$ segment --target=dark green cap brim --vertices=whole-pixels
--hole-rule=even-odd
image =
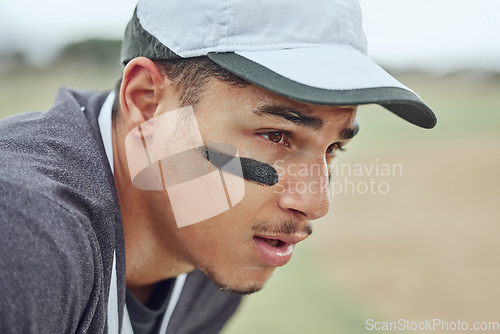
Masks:
[[[381,87],[345,90],[329,90],[308,86],[286,78],[253,61],[234,53],[209,53],[208,57],[217,64],[235,75],[270,91],[288,98],[312,104],[345,106],[349,105],[378,104],[411,123],[424,128],[432,128],[437,124],[437,120],[432,110],[413,92],[397,87]]]

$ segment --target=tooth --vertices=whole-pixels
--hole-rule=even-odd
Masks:
[[[266,241],[270,246],[275,247],[278,245],[279,241],[278,240],[274,240],[268,239]]]

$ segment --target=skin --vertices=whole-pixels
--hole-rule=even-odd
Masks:
[[[202,100],[195,108],[196,119],[204,142],[229,143],[237,147],[240,155],[282,167],[279,182],[271,188],[245,181],[245,197],[233,208],[205,221],[181,228],[176,226],[166,191],[141,191],[132,185],[125,155],[124,138],[134,127],[153,117],[180,107],[179,94],[172,82],[157,69],[153,62],[145,58],[135,58],[125,68],[120,95],[121,111],[113,122],[114,176],[123,219],[126,253],[126,285],[143,303],[147,300],[155,283],[199,268],[226,290],[244,293],[260,290],[275,269],[261,260],[255,249],[254,235],[271,237],[276,235],[276,229],[284,226],[293,227],[293,237],[302,240],[310,234],[310,222],[323,216],[328,212],[330,204],[327,170],[340,146],[349,142],[342,135],[344,129],[356,126],[356,108],[312,105],[287,99],[252,85],[242,88],[211,79],[206,86]],[[318,129],[297,124],[282,117],[255,113],[258,108],[265,105],[275,105],[291,107],[320,120],[325,124]],[[289,164],[319,166],[321,172],[304,175],[283,171]],[[300,193],[290,186],[300,182],[319,185]],[[153,129],[144,136],[156,136]]]

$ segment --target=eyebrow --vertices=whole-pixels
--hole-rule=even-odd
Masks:
[[[281,117],[297,125],[317,130],[324,126],[325,122],[321,119],[316,117],[310,116],[303,112],[294,108],[288,106],[274,105],[265,105],[260,107],[253,111],[255,115],[262,116],[267,115]]]

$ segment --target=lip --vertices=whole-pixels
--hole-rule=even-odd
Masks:
[[[281,235],[277,236],[261,235],[256,235],[253,237],[257,253],[263,262],[273,267],[279,267],[288,263],[291,258],[295,244],[307,238],[307,235]],[[278,240],[278,246],[273,246],[269,245],[265,240]]]

